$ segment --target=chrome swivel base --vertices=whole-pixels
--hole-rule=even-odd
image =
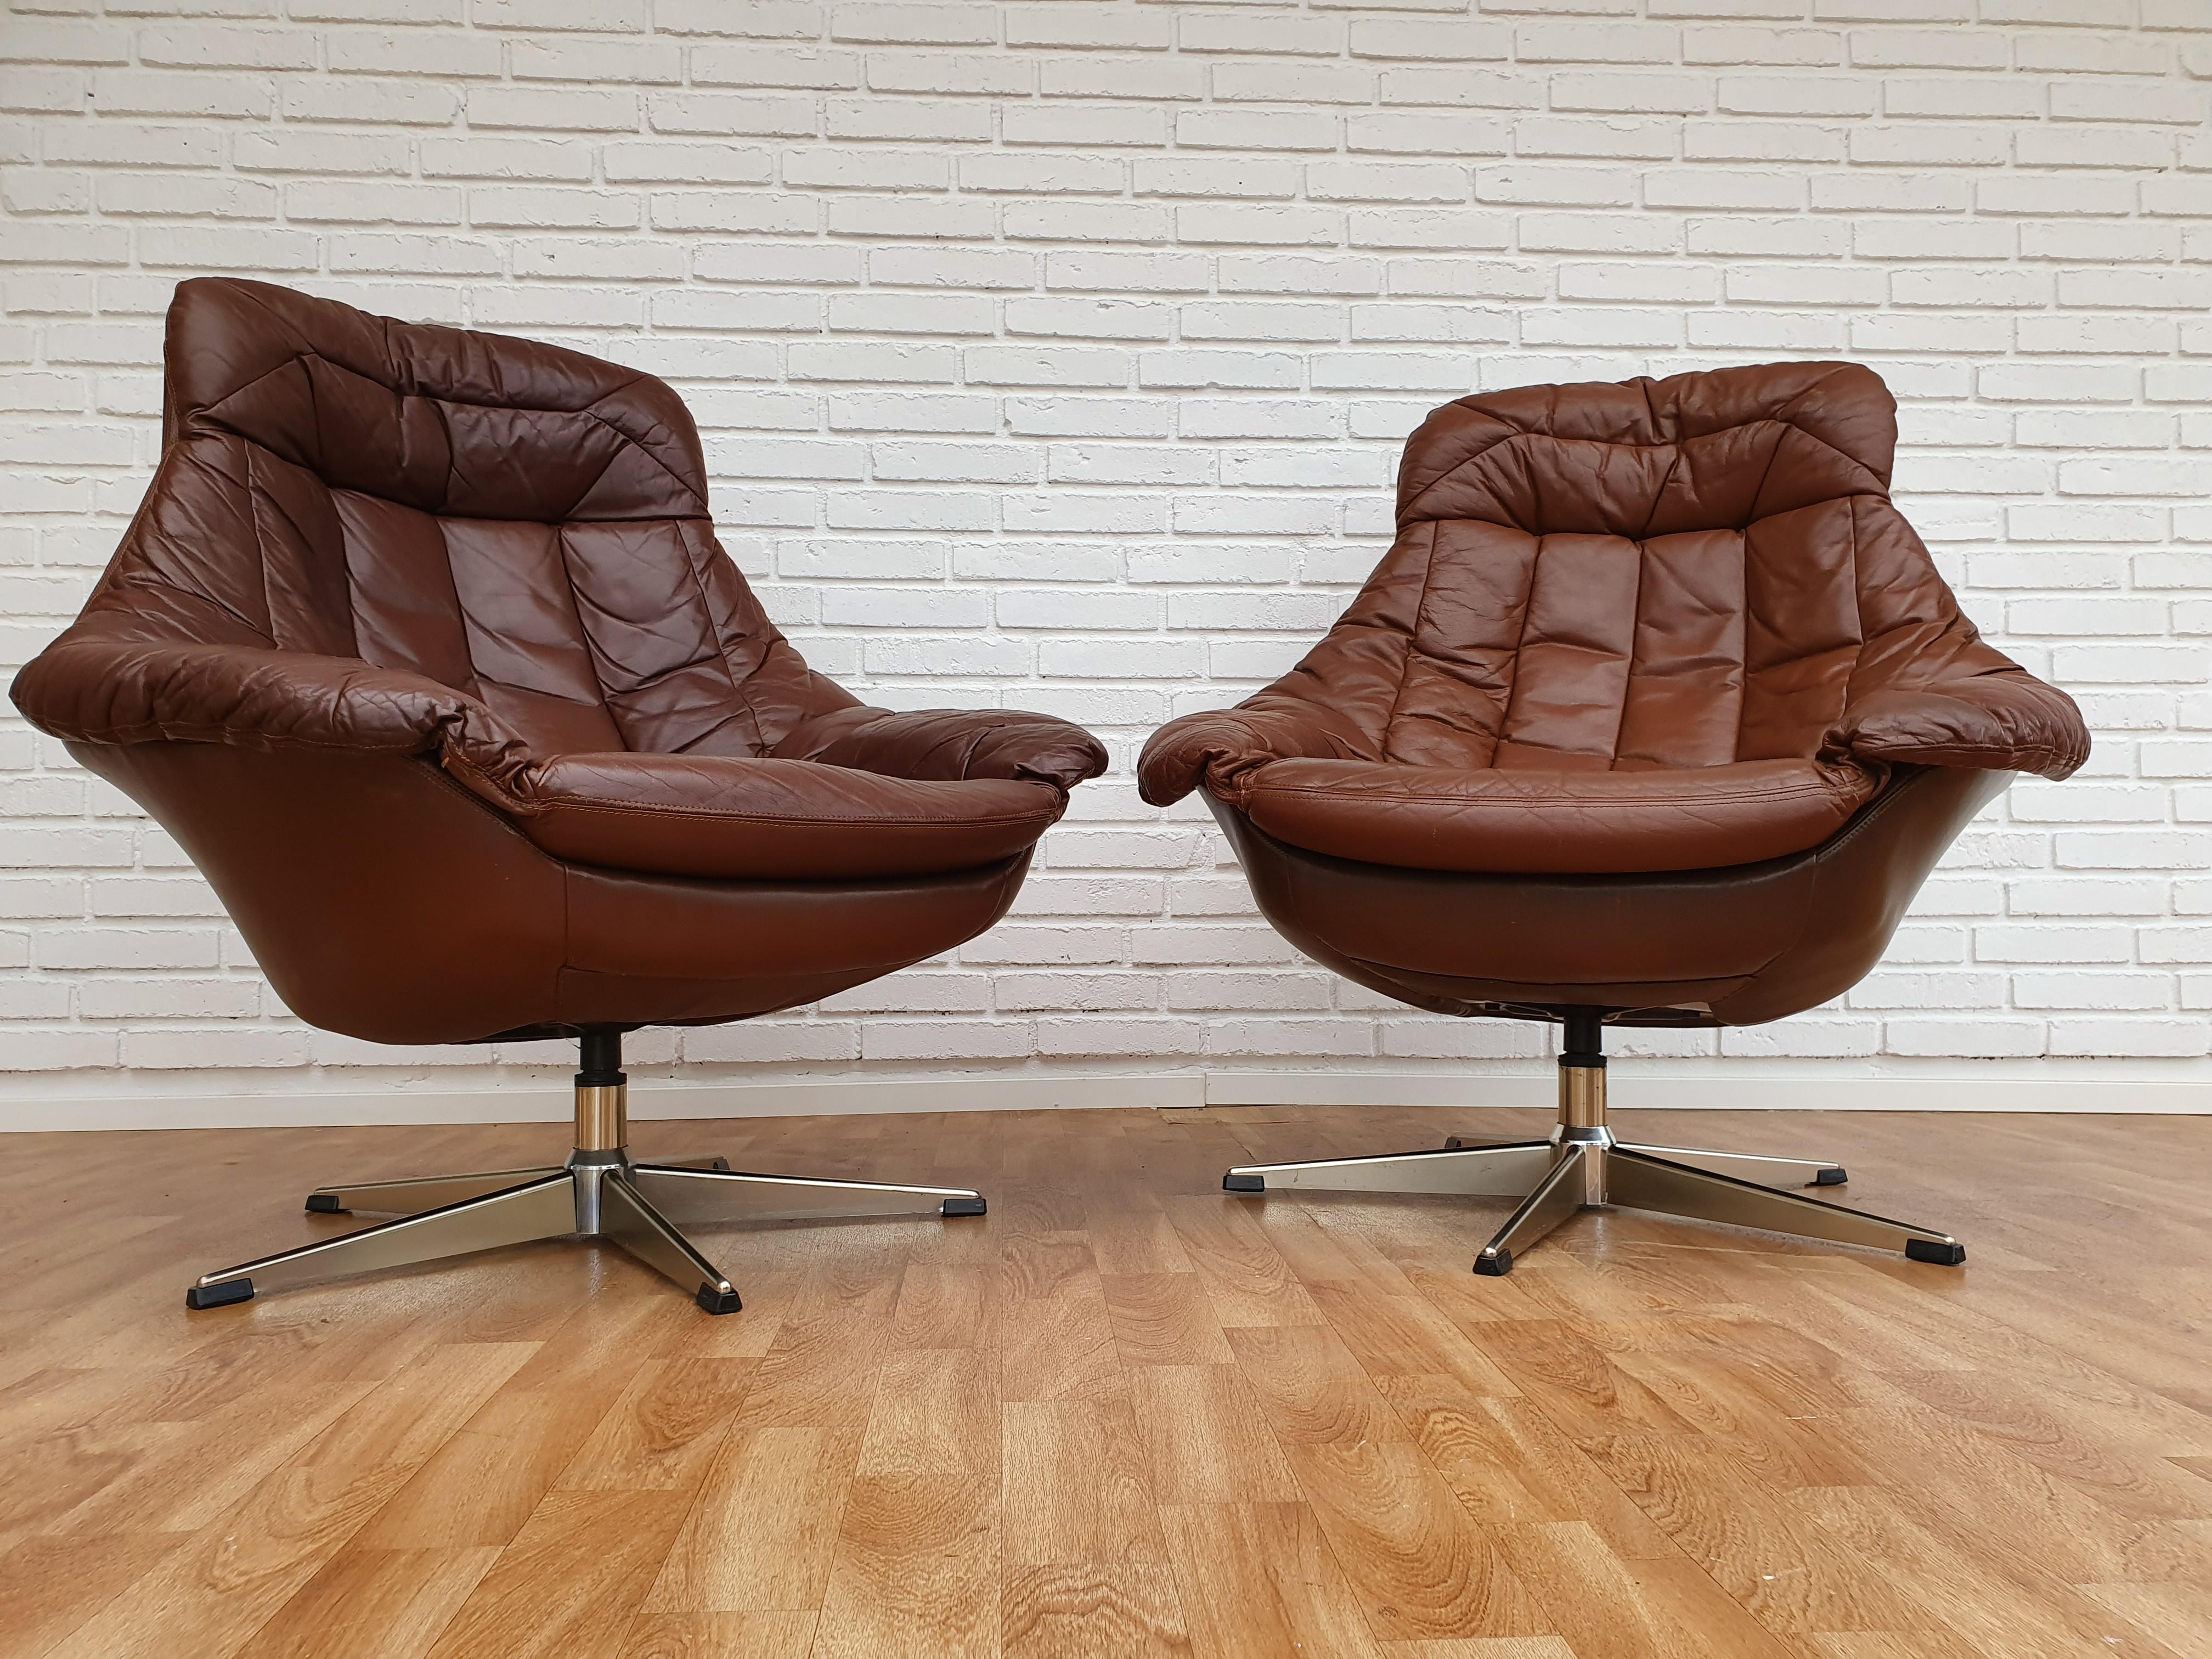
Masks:
[[[1845,1170],[1832,1163],[1620,1142],[1606,1125],[1605,1059],[1598,1048],[1599,1021],[1576,1019],[1570,1012],[1568,1046],[1560,1056],[1560,1122],[1547,1139],[1477,1144],[1450,1139],[1440,1151],[1234,1167],[1223,1177],[1224,1191],[1253,1194],[1280,1189],[1508,1196],[1522,1201],[1474,1261],[1475,1273],[1496,1276],[1510,1272],[1516,1258],[1582,1209],[1610,1206],[1893,1251],[1921,1261],[1957,1266],[1965,1261],[1964,1247],[1951,1236],[1778,1189],[1784,1186],[1829,1186],[1845,1182]]]
[[[550,1237],[613,1242],[684,1289],[710,1314],[736,1313],[742,1306],[737,1287],[683,1232],[671,1216],[714,1225],[746,1221],[906,1214],[982,1215],[986,1200],[972,1189],[769,1176],[732,1171],[723,1158],[664,1163],[633,1161],[626,1151],[626,1081],[619,1069],[618,1036],[595,1033],[586,1038],[586,1066],[577,1083],[577,1146],[563,1165],[333,1185],[309,1194],[305,1206],[311,1213],[394,1212],[401,1218],[204,1275],[186,1292],[186,1306],[199,1310],[246,1301],[264,1287],[434,1261]],[[593,1065],[593,1039],[615,1042],[612,1064]]]

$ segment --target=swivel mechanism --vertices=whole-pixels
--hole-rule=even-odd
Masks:
[[[713,1225],[749,1221],[905,1214],[982,1215],[987,1202],[972,1189],[825,1180],[734,1172],[721,1157],[665,1163],[634,1162],[627,1149],[627,1079],[622,1068],[621,1030],[605,1027],[584,1032],[576,1079],[574,1147],[563,1165],[331,1185],[308,1194],[305,1207],[312,1213],[386,1212],[398,1218],[204,1275],[185,1292],[188,1308],[204,1310],[252,1299],[258,1288],[428,1261],[556,1237],[611,1241],[690,1291],[708,1314],[738,1312],[739,1291],[670,1218],[671,1213]]]
[[[1440,1151],[1234,1167],[1223,1177],[1224,1191],[1256,1194],[1276,1188],[1516,1197],[1522,1202],[1474,1261],[1474,1272],[1497,1277],[1510,1271],[1516,1259],[1580,1210],[1612,1206],[1893,1251],[1921,1261],[1958,1266],[1966,1259],[1962,1244],[1950,1236],[1778,1189],[1785,1186],[1838,1186],[1848,1179],[1844,1168],[1830,1163],[1619,1141],[1607,1125],[1602,1008],[1568,1007],[1559,1011],[1565,1030],[1559,1064],[1559,1122],[1546,1139],[1474,1144],[1452,1137]]]

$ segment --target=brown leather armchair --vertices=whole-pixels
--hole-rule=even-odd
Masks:
[[[459,1043],[557,1035],[580,1038],[574,1152],[560,1165],[319,1189],[309,1211],[403,1212],[403,1219],[204,1276],[187,1296],[193,1308],[246,1299],[258,1282],[393,1265],[569,1232],[612,1238],[723,1313],[739,1306],[735,1287],[680,1233],[668,1214],[981,1213],[972,1190],[776,1178],[629,1159],[620,1036],[638,1025],[726,1023],[805,1003],[943,951],[991,927],[1013,901],[1038,838],[1106,757],[1080,728],[1035,714],[872,709],[805,667],[714,540],[697,434],[676,393],[653,377],[544,344],[392,321],[264,283],[222,279],[181,283],[168,316],[163,458],[145,501],[82,617],[15,682],[18,708],[172,831],[216,888],[283,1001],[314,1025],[384,1043]]]
[[[1224,1186],[1503,1194],[1525,1198],[1475,1264],[1493,1274],[1578,1208],[1604,1202],[1895,1249],[1920,1261],[1962,1261],[1956,1239],[1774,1189],[1845,1180],[1834,1164],[1621,1144],[1606,1126],[1602,1025],[1747,1025],[1784,1018],[1838,996],[1875,964],[1917,889],[1956,833],[2021,770],[2061,780],[2085,761],[2089,740],[2072,702],[1982,642],[1889,496],[1895,405],[1874,373],[1846,363],[1802,363],[1474,395],[1434,411],[1404,452],[1395,546],[1334,628],[1289,675],[1231,710],[1182,717],[1155,733],[1139,765],[1144,798],[1164,805],[1202,786],[1268,920],[1303,951],[1357,982],[1427,1011],[1561,1021],[1559,1124],[1547,1140],[1231,1170]]]

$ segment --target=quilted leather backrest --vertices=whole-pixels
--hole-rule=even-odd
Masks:
[[[1408,442],[1401,471],[1398,541],[1310,665],[1382,740],[1382,758],[1473,768],[1696,766],[1815,755],[1863,662],[1974,639],[1917,538],[1888,501],[1895,406],[1876,374],[1854,364],[1780,364],[1612,384],[1530,387],[1470,397],[1437,410]]]
[[[1850,363],[1775,364],[1623,383],[1525,387],[1466,398],[1434,412],[1409,441],[1401,467],[1399,520],[1472,520],[1515,526],[1533,534],[1589,533],[1642,539],[1683,532],[1745,527],[1755,520],[1862,492],[1887,497],[1895,441],[1894,404],[1873,371]]]
[[[264,644],[419,673],[484,701],[542,755],[621,750],[751,755],[769,749],[807,711],[852,702],[806,666],[769,620],[713,536],[696,431],[672,389],[641,373],[546,344],[393,321],[264,283],[206,278],[181,284],[170,313],[164,426],[170,442],[154,489],[94,608],[134,590],[130,603],[189,639]]]
[[[180,283],[171,311],[165,417],[170,440],[186,428],[230,431],[338,487],[362,490],[431,514],[473,518],[556,521],[708,516],[703,466],[692,421],[672,390],[653,377],[572,351],[532,342],[384,319],[272,285],[222,278]]]

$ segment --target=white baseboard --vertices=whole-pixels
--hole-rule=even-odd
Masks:
[[[2179,1081],[2134,1077],[1798,1076],[1720,1073],[1646,1062],[1630,1072],[1617,1066],[1611,1104],[1621,1109],[1844,1110],[2212,1115],[2212,1080]],[[1550,1105],[1547,1079],[1422,1073],[1334,1076],[1314,1073],[1224,1073],[1207,1076],[1208,1105],[1284,1105],[1345,1104],[1498,1107]]]
[[[1206,1103],[1204,1074],[1189,1072],[1149,1074],[899,1079],[868,1078],[693,1085],[633,1081],[629,1091],[629,1116],[639,1121],[975,1110],[1197,1108]],[[430,1089],[399,1087],[373,1092],[180,1094],[16,1099],[0,1103],[0,1131],[28,1131],[426,1125],[568,1121],[574,1100],[565,1085],[535,1083],[503,1088]]]
[[[753,1082],[634,1082],[629,1110],[640,1121],[908,1112],[1338,1104],[1550,1108],[1549,1065],[1532,1061],[1508,1071],[1383,1073],[1318,1065],[1305,1071],[1176,1071],[1063,1076],[1048,1073],[916,1078],[842,1077]],[[1843,1075],[1767,1066],[1715,1069],[1709,1062],[1637,1060],[1616,1068],[1614,1104],[1655,1109],[1877,1110],[2212,1115],[2212,1081],[2198,1066],[2179,1078],[2168,1067],[2130,1062],[2004,1069],[1968,1063]],[[0,1106],[0,1132],[567,1121],[573,1108],[564,1082],[546,1079],[502,1087],[394,1087],[380,1091],[36,1096],[20,1075]]]

